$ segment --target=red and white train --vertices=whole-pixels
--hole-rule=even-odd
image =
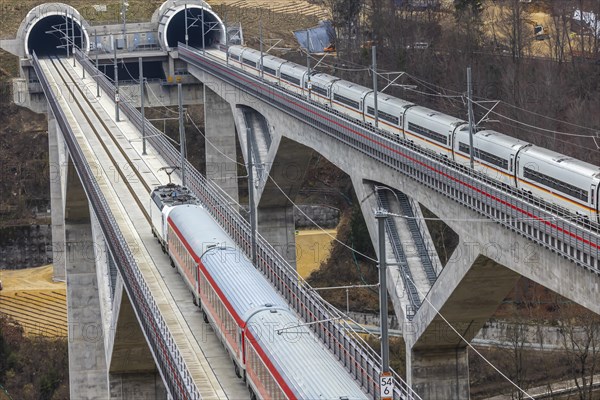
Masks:
[[[177,185],[170,184],[153,189],[150,203],[152,230],[167,253],[193,295],[195,304],[200,305],[206,322],[210,322],[233,361],[237,375],[245,381],[253,398],[274,399],[364,399],[368,398],[353,378],[288,306],[286,302],[237,247],[233,241],[187,189]]]

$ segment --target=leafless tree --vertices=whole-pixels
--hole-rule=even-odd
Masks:
[[[581,310],[579,307],[575,312],[572,308],[564,307],[561,312],[561,318],[559,322],[564,350],[565,350],[571,373],[571,377],[577,389],[579,400],[589,400],[593,399],[593,392],[594,376],[600,366],[600,316],[586,310]]]

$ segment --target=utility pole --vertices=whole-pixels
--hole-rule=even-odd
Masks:
[[[387,267],[386,263],[385,228],[385,223],[388,216],[386,210],[380,209],[376,212],[375,216],[378,222],[379,259],[379,291],[380,313],[381,337],[381,350],[382,366],[381,370],[382,374],[389,373],[389,349],[388,326],[388,318],[387,320],[388,310],[387,283],[386,271]]]
[[[119,86],[118,77],[117,54],[117,39],[115,39],[113,45],[114,43],[114,70],[115,92],[115,116],[116,122],[120,122],[119,109]]]
[[[379,398],[382,400],[392,400],[394,391],[394,380],[389,368],[389,345],[388,322],[387,272],[385,237],[385,222],[389,216],[387,210],[381,208],[374,213],[378,223],[379,257],[379,292],[380,314],[381,336],[381,370],[379,380],[380,391]]]
[[[226,57],[226,65],[228,65],[229,61],[229,39],[227,21],[227,13],[225,10],[224,17],[225,37]]]
[[[249,204],[251,231],[251,254],[252,262],[255,266],[257,261],[256,240],[256,236],[257,224],[254,194],[253,162],[252,145],[252,131],[249,126],[247,129],[247,162],[248,184]]]
[[[260,74],[261,78],[264,78],[263,57],[264,57],[263,52],[263,37],[262,14],[259,21],[259,36],[260,58]]]
[[[127,0],[122,0],[121,7],[121,12],[123,27],[122,25],[123,41],[123,46],[126,50],[127,46],[126,27],[126,14],[129,4]]]
[[[73,67],[77,66],[76,65],[75,54],[75,40],[74,21],[74,16],[72,12],[71,17],[71,25],[72,45],[72,49],[73,63]]]
[[[142,129],[142,143],[143,147],[142,150],[142,155],[147,155],[146,148],[145,116],[144,97],[144,82],[145,80],[143,72],[143,61],[141,56],[138,60],[139,62],[139,70],[140,92],[141,109]]]
[[[67,59],[70,55],[69,48],[69,26],[68,13],[69,12],[65,11],[65,44]]]
[[[202,5],[201,12],[202,33],[202,47],[203,55],[205,52],[205,35],[204,16],[204,5]]]
[[[185,43],[187,47],[189,43],[188,26],[188,15],[187,2],[185,5]]]
[[[471,169],[474,169],[474,151],[473,147],[474,125],[474,119],[472,103],[473,90],[472,89],[472,84],[471,67],[467,67],[467,74],[468,106],[469,133],[469,141],[470,165]]]
[[[307,62],[307,82],[308,98],[310,101],[311,97],[311,91],[312,87],[311,80],[311,73],[310,52],[310,36],[308,28],[306,31],[306,40]]]
[[[178,94],[179,116],[179,124],[180,142],[181,164],[181,178],[182,186],[186,186],[185,161],[186,163],[187,154],[185,134],[184,119],[183,99],[182,88],[182,84],[178,82]]]
[[[97,29],[94,29],[94,34],[95,46],[94,46],[96,54],[95,55],[95,64],[96,70],[95,74],[99,76],[100,70],[99,72],[98,52],[98,50]],[[99,83],[100,77],[96,75],[96,87],[97,97],[100,97],[100,90]]]
[[[378,94],[377,75],[376,52],[376,46],[372,46],[372,69],[373,77],[374,109],[374,124],[375,128],[378,128],[379,119],[378,112]]]

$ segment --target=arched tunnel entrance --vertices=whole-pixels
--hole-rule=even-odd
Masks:
[[[28,34],[28,38],[26,42],[26,53],[30,55],[35,51],[37,57],[47,57],[55,55],[63,56],[67,54],[67,50],[65,46],[68,44],[69,48],[69,54],[71,54],[73,42],[77,48],[82,48],[82,44],[86,44],[88,39],[84,36],[82,39],[82,29],[80,23],[69,16],[56,14],[58,15],[49,15],[42,18],[33,25]]]
[[[225,42],[225,36],[224,25],[217,15],[209,9],[201,6],[196,6],[188,5],[188,7],[175,10],[174,9],[166,24],[164,41],[169,48],[176,48],[179,42],[186,43],[186,13],[187,11],[188,45],[197,48],[202,48],[203,44],[203,31],[204,33],[204,44],[206,48],[216,46]],[[204,30],[201,26],[204,25]]]

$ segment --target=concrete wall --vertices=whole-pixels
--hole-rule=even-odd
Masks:
[[[315,205],[299,205],[299,210],[294,207],[294,219],[296,228],[315,228],[313,221],[323,228],[334,228],[338,225],[340,217],[340,213],[339,209],[327,206]]]
[[[48,225],[28,225],[24,226],[6,227],[0,229],[0,269],[15,269],[35,267],[52,263],[53,257],[52,228]]]

